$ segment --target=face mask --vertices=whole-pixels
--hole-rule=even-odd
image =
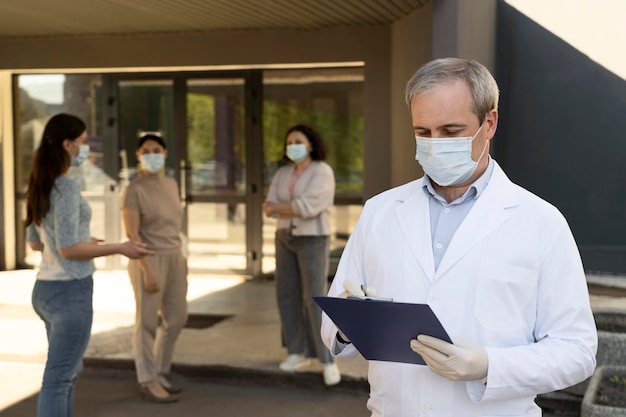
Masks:
[[[84,144],[79,146],[79,150],[78,155],[74,156],[75,155],[71,155],[71,165],[76,167],[81,165],[87,158],[89,154],[90,149],[89,145]]]
[[[286,153],[287,157],[294,162],[300,162],[306,158],[309,153],[307,149],[305,144],[292,144],[287,146]]]
[[[416,136],[416,160],[418,160],[424,171],[436,184],[443,186],[458,185],[468,180],[474,172],[479,162],[472,160],[472,142],[481,130],[483,125],[482,124],[473,137],[449,138],[428,138]],[[486,148],[487,141],[482,152],[478,160],[482,158]]]
[[[142,169],[143,169],[151,173],[156,173],[162,170],[165,164],[165,158],[163,153],[152,153],[148,154],[144,154],[140,155],[140,161]]]

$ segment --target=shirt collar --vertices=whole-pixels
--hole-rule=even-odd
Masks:
[[[490,180],[494,167],[493,159],[489,155],[489,161],[488,166],[484,173],[477,179],[470,186],[463,196],[459,197],[455,202],[461,202],[470,197],[477,199],[483,192]],[[438,200],[445,202],[445,200],[437,193],[432,184],[432,182],[428,175],[424,175],[424,183],[423,187],[424,192]]]

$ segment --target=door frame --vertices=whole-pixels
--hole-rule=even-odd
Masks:
[[[236,78],[244,80],[244,94],[246,171],[245,182],[246,192],[243,197],[204,196],[196,201],[217,203],[244,202],[246,209],[245,239],[246,251],[246,269],[231,272],[257,277],[262,274],[262,224],[263,180],[264,170],[262,114],[263,92],[262,70],[237,70],[229,71],[142,72],[112,73],[102,74],[103,91],[102,116],[101,122],[104,139],[104,169],[108,183],[105,186],[105,213],[107,228],[106,241],[120,241],[121,220],[119,197],[122,185],[119,175],[120,170],[119,99],[119,83],[125,81],[173,80],[173,115],[175,138],[186,138],[182,147],[180,139],[169,153],[174,162],[175,177],[181,189],[183,205],[187,205],[187,195],[184,184],[185,168],[187,157],[186,141],[187,135],[187,108],[186,104],[187,88],[187,80],[196,79]],[[120,267],[120,257],[107,257],[106,267],[113,269]],[[187,212],[185,209],[184,226],[184,233],[187,234]],[[226,271],[214,271],[222,274]]]

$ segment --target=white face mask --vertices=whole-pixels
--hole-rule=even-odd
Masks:
[[[76,167],[81,165],[87,158],[89,154],[90,149],[89,145],[85,144],[79,146],[79,151],[77,155],[76,156],[72,155],[71,156],[71,165]]]
[[[307,149],[306,144],[289,144],[286,149],[286,156],[294,162],[300,162],[304,160],[309,153]]]
[[[140,161],[142,169],[143,169],[151,173],[156,173],[162,170],[165,164],[165,158],[163,153],[151,153],[147,154],[140,154]]]
[[[441,186],[446,186],[462,184],[470,178],[476,169],[478,162],[472,160],[472,142],[481,130],[484,123],[483,122],[474,136],[470,137],[452,138],[428,138],[416,136],[416,160],[418,160],[424,171],[435,183]],[[481,160],[486,148],[487,140],[482,152],[478,160]]]

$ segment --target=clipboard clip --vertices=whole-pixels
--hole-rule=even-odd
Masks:
[[[346,298],[349,299],[356,299],[363,300],[380,301],[393,302],[393,298],[389,298],[364,295],[366,296],[354,295],[350,295]]]

